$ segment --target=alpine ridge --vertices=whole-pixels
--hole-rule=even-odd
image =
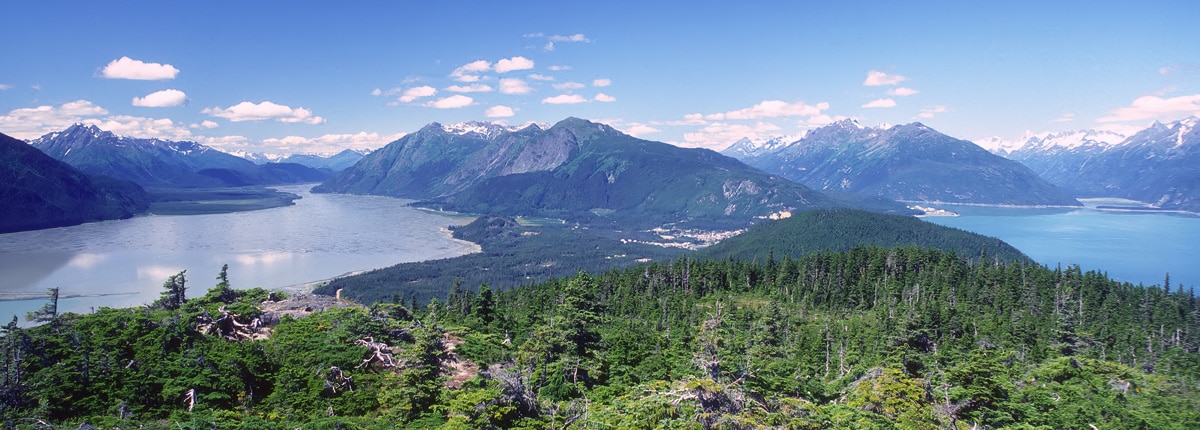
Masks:
[[[500,215],[549,217],[577,222],[611,222],[640,227],[653,227],[670,223],[728,227],[742,226],[759,219],[804,209],[860,205],[840,200],[779,177],[758,171],[738,161],[709,150],[680,148],[668,144],[634,138],[608,126],[570,117],[546,129],[537,125],[494,133],[468,132],[456,133],[435,122],[368,155],[355,166],[335,175],[313,191],[387,195],[422,200],[419,205],[454,211]],[[898,203],[876,202],[874,210],[906,212]]]
[[[759,154],[742,157],[747,164],[820,190],[845,192],[905,201],[1015,205],[1054,205],[1075,206],[1080,204],[1066,193],[1039,177],[1027,167],[989,152],[971,142],[950,137],[920,123],[913,123],[888,127],[864,127],[847,118],[810,131],[802,139]]]

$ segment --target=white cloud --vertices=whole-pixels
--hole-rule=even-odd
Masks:
[[[592,84],[593,86],[598,87],[606,87],[610,85],[611,85],[611,79],[603,78],[599,79],[595,79]]]
[[[170,140],[187,140],[192,139],[191,131],[185,126],[165,118],[160,119],[123,115],[94,119],[88,119],[81,121],[85,124],[93,125],[121,136],[132,136],[142,138],[158,138]]]
[[[510,107],[502,105],[498,105],[488,108],[485,112],[485,116],[489,118],[498,118],[511,117],[515,115],[514,109]]]
[[[168,89],[151,93],[144,97],[136,97],[132,99],[132,106],[151,107],[170,107],[183,105],[187,100],[186,94],[182,91],[174,89]]]
[[[406,89],[403,94],[396,100],[401,103],[409,103],[420,98],[433,96],[437,93],[436,89],[430,86],[422,86]]]
[[[886,73],[873,70],[868,72],[867,77],[863,83],[864,86],[879,86],[894,85],[907,79],[905,77],[898,75],[889,75]]]
[[[613,97],[603,93],[598,93],[594,98],[594,100],[601,102],[614,102],[616,101],[615,97]]]
[[[532,92],[532,88],[523,80],[515,78],[504,78],[499,80],[499,92],[506,94],[526,94]]]
[[[58,106],[44,105],[31,108],[21,108],[15,109],[4,115],[0,115],[0,131],[18,139],[33,139],[48,133],[62,130],[76,123],[84,122],[85,118],[109,114],[107,110],[88,101],[83,99],[62,104]]]
[[[312,115],[312,111],[301,107],[295,108],[266,101],[257,104],[245,101],[227,108],[214,107],[203,109],[201,113],[235,122],[268,120],[273,119],[279,122],[292,123],[320,124],[326,122],[323,117]]]
[[[847,119],[845,116],[832,116],[821,114],[823,115],[817,115],[801,121],[799,123],[802,127],[811,128],[824,126],[840,120]]]
[[[506,73],[510,71],[521,70],[526,70],[534,68],[534,62],[522,56],[518,56],[507,59],[500,59],[495,65],[494,70],[498,73]]]
[[[574,34],[572,35],[553,35],[548,37],[548,42],[543,48],[548,51],[553,51],[557,42],[590,43],[590,40],[582,34]],[[542,33],[537,33],[540,38]]]
[[[896,102],[892,99],[886,98],[873,100],[861,106],[864,108],[890,108],[896,106]]]
[[[527,76],[531,79],[541,81],[553,81],[555,78],[552,76],[545,75],[539,74],[531,74]]]
[[[1152,119],[1162,121],[1170,121],[1189,116],[1200,115],[1200,94],[1191,95],[1168,98],[1163,98],[1156,96],[1142,96],[1134,100],[1131,105],[1113,110],[1108,116],[1099,118],[1097,122],[1105,123],[1137,121],[1143,121]]]
[[[704,119],[705,114],[696,113],[691,114],[686,114],[683,120],[677,120],[664,122],[663,124],[670,126],[685,126],[704,125],[708,124],[708,121]]]
[[[201,128],[206,129],[211,129],[219,127],[219,124],[213,121],[209,120],[205,120],[200,123],[196,124],[191,124],[188,128],[197,129]]]
[[[432,102],[426,103],[425,106],[441,109],[452,109],[465,107],[471,105],[474,101],[474,99],[470,97],[462,95],[454,95],[448,97],[442,98]]]
[[[623,129],[624,133],[637,137],[639,137],[646,134],[650,134],[660,132],[661,130],[648,125],[638,123],[634,123]]]
[[[587,100],[581,96],[574,94],[563,94],[557,96],[545,98],[541,102],[545,104],[574,104],[587,102]]]
[[[1051,121],[1053,122],[1060,123],[1073,121],[1075,118],[1075,114],[1073,113],[1066,113],[1054,120]]]
[[[378,88],[373,89],[370,94],[373,96],[379,96],[383,94],[382,90]]]
[[[475,82],[481,79],[480,78],[479,74],[490,70],[492,66],[490,62],[485,60],[477,60],[470,63],[468,63],[455,69],[450,75],[452,77],[461,82]]]
[[[180,70],[168,64],[150,63],[134,60],[126,56],[124,56],[107,64],[101,71],[101,76],[105,78],[114,79],[149,80],[163,80],[174,79]]]
[[[572,70],[572,66],[562,65],[552,65],[548,67],[548,70],[553,71],[563,71]]]
[[[887,89],[886,94],[894,96],[909,96],[914,95],[919,93],[919,91],[914,89],[902,87],[895,88]]]
[[[918,116],[926,119],[933,118],[936,114],[941,113],[947,112],[947,108],[942,105],[937,105],[932,108],[928,108],[922,109]]]
[[[581,89],[586,87],[584,84],[576,82],[564,82],[562,83],[553,84],[552,87],[558,90],[570,90]]]
[[[256,152],[297,153],[305,153],[334,154],[346,149],[374,149],[382,147],[404,136],[406,133],[387,134],[360,132],[353,134],[328,134],[313,138],[297,136],[288,136],[281,138],[269,138],[261,141],[261,146],[253,150]]]
[[[766,100],[752,107],[729,112],[705,115],[705,119],[718,121],[723,120],[738,120],[793,116],[809,116],[818,115],[824,110],[829,109],[829,104],[824,102],[813,105],[808,105],[802,102],[790,103],[779,100]]]
[[[8,84],[0,84],[0,91],[9,90],[13,88],[13,86]]]
[[[781,128],[769,122],[758,122],[752,126],[750,125],[715,122],[707,125],[698,131],[684,134],[685,143],[680,146],[702,147],[717,150],[722,149],[732,143],[743,138],[757,139],[765,136],[769,133],[781,130]]]
[[[464,93],[477,92],[489,92],[494,90],[490,85],[475,83],[477,84],[472,84],[463,86],[459,85],[453,85],[445,88],[447,91]]]

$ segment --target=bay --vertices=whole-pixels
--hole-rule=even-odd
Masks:
[[[1113,279],[1143,285],[1161,285],[1169,272],[1173,289],[1180,284],[1186,290],[1200,285],[1200,217],[1190,214],[1163,212],[1101,210],[1096,206],[1135,203],[1113,199],[1087,199],[1082,208],[988,207],[981,206],[941,205],[936,206],[961,214],[956,217],[926,217],[927,221],[999,238],[1021,250],[1035,260],[1050,267],[1078,265],[1085,271],[1095,270],[1107,273]]]
[[[167,277],[186,269],[188,297],[198,297],[216,284],[216,277],[222,265],[228,263],[230,283],[235,288],[295,289],[298,285],[360,271],[407,262],[454,257],[479,250],[475,244],[451,238],[447,226],[469,223],[470,218],[451,216],[407,207],[409,201],[386,197],[310,193],[309,185],[278,188],[302,196],[295,205],[256,211],[209,215],[143,216],[125,220],[98,222],[68,227],[0,235],[0,321],[39,308],[45,303],[44,294],[48,288],[60,287],[60,312],[89,312],[96,307],[122,307],[148,304],[157,298]]]

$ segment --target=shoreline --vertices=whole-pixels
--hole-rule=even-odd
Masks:
[[[406,263],[400,262],[388,266],[365,269],[347,272],[333,277],[279,287],[277,290],[288,294],[294,294],[298,293],[307,294],[311,294],[316,289],[324,286],[338,279],[362,274],[392,266]],[[439,230],[447,235],[452,241],[468,245],[471,251],[451,257],[444,258],[455,258],[476,253],[483,253],[481,245],[476,243],[452,237],[454,233],[447,227],[440,227]],[[466,225],[473,221],[476,217],[462,216],[462,217],[471,219],[462,225]],[[432,261],[430,260],[418,260],[421,261]]]

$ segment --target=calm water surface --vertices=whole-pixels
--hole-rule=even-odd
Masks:
[[[47,288],[58,287],[66,299],[60,300],[60,311],[87,312],[98,306],[120,307],[147,304],[158,297],[166,277],[187,269],[188,297],[197,297],[212,287],[222,264],[229,264],[229,279],[234,288],[262,287],[275,289],[335,277],[350,272],[388,266],[398,263],[452,257],[475,251],[476,245],[450,238],[446,226],[467,223],[469,218],[452,217],[406,207],[407,201],[388,197],[312,194],[307,191],[310,185],[279,188],[303,196],[293,206],[229,214],[177,216],[148,216],[53,229],[0,235],[0,300],[0,317],[0,323],[42,306]],[[33,300],[10,300],[35,295]]]
[[[1117,280],[1148,285],[1161,285],[1169,272],[1173,286],[1200,287],[1200,217],[1184,214],[1104,211],[1094,208],[1098,204],[1112,203],[1105,200],[1087,200],[1083,209],[1008,208],[943,205],[937,206],[960,213],[960,217],[927,217],[928,221],[1000,238],[1038,261],[1051,267],[1077,264],[1084,270],[1100,270]]]

